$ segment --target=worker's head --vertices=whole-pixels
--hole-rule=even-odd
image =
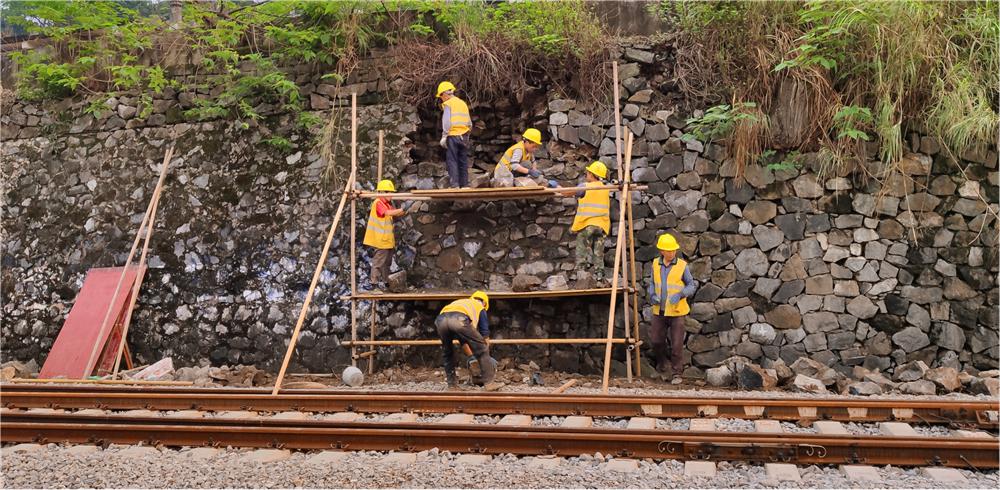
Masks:
[[[489,299],[487,293],[483,291],[477,291],[472,294],[471,298],[479,301],[484,305],[484,310],[488,311],[489,307]]]
[[[586,167],[587,173],[587,181],[598,181],[607,177],[608,170],[606,165],[600,161],[595,161]]]
[[[659,250],[664,263],[670,262],[675,258],[677,251],[680,247],[678,242],[672,234],[668,233],[660,235],[657,242],[657,247]]]
[[[525,150],[529,153],[533,153],[542,144],[542,140],[540,131],[534,128],[527,128],[522,136]]]
[[[443,81],[437,86],[436,97],[440,97],[442,101],[446,101],[452,97],[456,88],[450,81]]]

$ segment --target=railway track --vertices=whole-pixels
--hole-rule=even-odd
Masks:
[[[459,453],[574,456],[601,453],[629,459],[735,461],[763,463],[922,466],[941,466],[978,470],[998,468],[1000,440],[981,429],[996,429],[996,402],[969,401],[883,400],[816,398],[694,398],[446,392],[427,393],[292,391],[273,397],[264,390],[84,387],[48,387],[5,385],[0,388],[0,443],[138,444],[169,447],[196,446],[358,451],[363,450],[415,452],[435,448]],[[718,431],[715,424],[740,420],[756,427],[751,431]],[[937,426],[949,434],[932,436],[917,432],[906,422]],[[878,424],[878,430],[853,434],[840,422],[853,426]],[[667,423],[691,418],[681,431]],[[807,432],[784,430],[783,425],[790,429],[813,425]],[[554,418],[562,420],[557,424],[539,422]],[[381,418],[370,414],[392,414]]]
[[[0,439],[5,443],[16,442],[94,444],[140,444],[171,447],[194,446],[269,448],[304,450],[363,450],[415,452],[435,448],[459,453],[575,456],[599,452],[625,458],[639,458],[809,464],[863,464],[910,466],[945,466],[979,470],[997,468],[1000,445],[996,437],[947,437],[835,434],[811,434],[776,432],[727,432],[712,430],[617,429],[571,424],[556,426],[437,422],[389,421],[283,420],[271,418],[171,417],[115,414],[101,415],[68,413],[4,411]]]
[[[706,418],[721,417],[795,421],[828,420],[848,422],[898,421],[996,429],[998,421],[998,402],[974,401],[881,400],[839,398],[750,398],[575,395],[445,392],[407,392],[292,390],[273,397],[267,390],[249,389],[184,389],[168,388],[148,389],[105,387],[32,386],[5,384],[0,387],[0,405],[7,408],[105,409],[110,410],[191,410],[214,411],[237,410],[268,412],[297,411],[306,412],[421,413],[518,414],[538,416],[567,415],[670,418]]]

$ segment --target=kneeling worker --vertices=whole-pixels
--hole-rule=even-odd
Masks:
[[[685,331],[685,318],[690,311],[687,298],[693,298],[699,283],[694,280],[685,260],[678,257],[679,244],[673,235],[666,233],[659,237],[657,244],[661,257],[654,259],[652,267],[652,279],[648,291],[653,316],[649,335],[656,363],[656,370],[662,373],[672,371],[672,384],[680,384],[683,367],[683,351]]]
[[[471,297],[454,301],[443,308],[435,321],[438,334],[442,344],[444,359],[444,368],[448,386],[453,388],[458,386],[453,344],[455,340],[470,347],[474,356],[479,362],[482,382],[486,385],[487,390],[495,389],[493,383],[496,367],[489,354],[488,338],[490,333],[487,315],[490,300],[484,291],[476,291]]]
[[[492,181],[492,187],[513,187],[513,178],[527,175],[534,178],[542,175],[537,168],[537,164],[534,160],[534,153],[540,146],[542,142],[540,131],[534,128],[528,128],[523,134],[521,140],[508,148],[501,157],[494,170]]]
[[[394,208],[389,197],[378,197],[372,205],[363,240],[364,245],[372,247],[376,250],[371,258],[370,280],[372,288],[376,290],[383,289],[387,280],[392,260],[392,253],[395,247],[393,218],[402,216],[407,212],[403,209]],[[390,180],[381,180],[377,185],[376,192],[396,192],[394,185]]]

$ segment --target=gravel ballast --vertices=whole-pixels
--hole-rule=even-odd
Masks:
[[[434,451],[420,453],[415,464],[394,466],[384,462],[384,453],[368,452],[350,453],[333,465],[316,465],[306,462],[314,453],[294,453],[286,460],[265,464],[245,461],[245,450],[225,450],[206,460],[186,458],[186,450],[164,450],[150,455],[124,456],[119,446],[74,456],[63,446],[49,445],[34,452],[14,453],[3,450],[2,467],[3,488],[134,487],[145,488],[320,487],[443,487],[466,488],[504,487],[540,487],[681,488],[695,486],[758,488],[782,487],[803,488],[869,488],[873,483],[848,481],[837,467],[801,467],[803,482],[776,482],[768,479],[762,466],[720,462],[717,477],[711,480],[687,478],[683,475],[683,463],[676,461],[639,461],[638,471],[627,473],[609,471],[606,466],[609,456],[588,456],[568,458],[555,468],[536,468],[531,465],[531,458],[519,458],[509,455],[498,456],[473,470],[456,462],[457,454]],[[960,469],[968,481],[960,484],[942,484],[921,476],[919,469],[881,467],[877,470],[884,480],[879,486],[906,488],[996,488],[1000,482],[996,471],[976,473]]]

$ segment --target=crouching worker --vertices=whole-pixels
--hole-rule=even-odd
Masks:
[[[690,311],[688,299],[693,297],[698,286],[688,268],[685,260],[678,257],[679,244],[673,235],[666,233],[659,237],[657,244],[661,256],[653,260],[652,271],[652,280],[648,290],[652,313],[650,335],[657,371],[663,373],[672,372],[672,384],[681,384],[681,374],[683,370],[683,351],[685,331],[685,319]]]
[[[456,340],[461,344],[467,345],[478,362],[480,370],[480,378],[488,390],[493,389],[496,367],[489,354],[488,338],[490,334],[487,313],[489,302],[488,295],[482,291],[476,291],[471,297],[454,301],[443,308],[434,322],[442,345],[446,378],[449,388],[457,388],[456,364],[453,344]]]
[[[547,182],[541,179],[542,175],[537,168],[537,164],[534,159],[534,154],[541,145],[542,140],[540,131],[534,128],[528,128],[523,134],[521,140],[507,149],[501,157],[494,170],[491,182],[492,187],[514,187],[514,178],[526,176],[530,177],[543,184],[555,187],[554,182]]]
[[[375,249],[371,260],[370,279],[373,290],[384,289],[388,278],[393,253],[395,246],[393,218],[403,216],[407,211],[393,207],[391,199],[387,197],[378,197],[372,205],[363,240],[363,244]],[[396,192],[394,185],[390,180],[381,180],[377,185],[376,192]]]

